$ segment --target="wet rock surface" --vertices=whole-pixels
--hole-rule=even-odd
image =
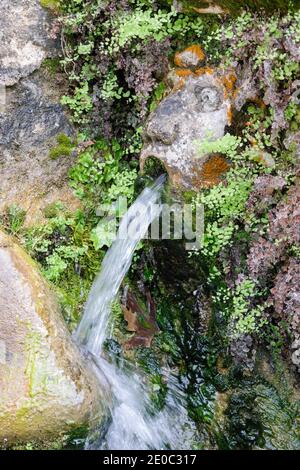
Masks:
[[[49,287],[41,277],[34,263],[14,241],[2,232],[0,232],[0,389],[1,396],[0,411],[0,448],[19,442],[30,441],[36,442],[59,437],[63,434],[87,425],[102,412],[98,387],[79,351],[73,343],[60,315],[59,309]]]
[[[59,102],[65,86],[64,81],[49,72],[44,65],[41,69],[44,59],[57,57],[60,52],[56,19],[43,9],[37,0],[5,0],[2,9],[3,14],[0,20],[2,40],[0,47],[0,91],[1,95],[0,118],[0,169],[1,173],[0,194],[0,211],[15,203],[27,211],[27,221],[33,223],[42,217],[42,209],[48,204],[60,199],[69,206],[76,206],[77,203],[66,183],[68,170],[72,162],[71,158],[60,158],[54,161],[49,158],[49,150],[57,144],[56,139],[59,134],[71,135],[73,130]]]

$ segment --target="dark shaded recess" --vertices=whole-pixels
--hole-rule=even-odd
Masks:
[[[154,157],[148,157],[145,162],[144,171],[145,174],[148,175],[153,178],[158,178],[160,175],[168,173],[164,165],[158,158]]]

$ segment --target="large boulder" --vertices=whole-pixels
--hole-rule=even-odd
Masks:
[[[91,425],[93,420],[97,420],[103,412],[103,404],[97,381],[89,369],[79,350],[73,342],[60,314],[56,301],[49,287],[39,273],[35,264],[25,252],[12,239],[0,231],[0,406],[0,447],[5,447],[18,442],[44,442],[61,436],[73,430]]]
[[[10,205],[16,204],[27,211],[27,224],[42,220],[43,209],[54,201],[61,200],[71,209],[79,206],[67,183],[68,170],[72,162],[72,157],[64,156],[54,160],[49,157],[49,150],[57,145],[57,137],[61,134],[72,136],[73,130],[60,103],[60,98],[66,87],[63,77],[53,72],[53,63],[60,53],[59,26],[55,17],[42,8],[38,0],[1,0],[0,33],[0,170],[1,174],[0,191],[0,212]],[[52,74],[48,66],[52,62]]]

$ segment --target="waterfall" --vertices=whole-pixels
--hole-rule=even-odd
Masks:
[[[164,370],[164,377],[168,385],[168,390],[165,407],[159,412],[155,411],[150,397],[151,391],[146,377],[127,360],[117,361],[113,354],[109,355],[103,351],[104,341],[110,337],[111,327],[111,305],[130,266],[136,246],[145,235],[152,222],[160,215],[161,209],[160,197],[164,182],[164,177],[159,177],[151,188],[146,188],[136,200],[122,219],[116,240],[108,251],[103,261],[101,270],[93,285],[88,299],[83,317],[75,334],[75,338],[88,354],[92,365],[99,380],[99,385],[103,389],[110,407],[110,418],[93,431],[86,442],[86,449],[121,450],[158,449],[190,449],[195,430],[187,415],[184,395],[175,377],[170,370]]]

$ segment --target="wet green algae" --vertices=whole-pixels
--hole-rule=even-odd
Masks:
[[[167,365],[177,373],[186,395],[189,414],[197,426],[200,438],[196,448],[211,449],[278,449],[287,450],[300,449],[299,433],[300,403],[300,392],[293,374],[276,352],[264,350],[258,351],[254,369],[250,371],[234,363],[228,351],[226,322],[219,317],[216,307],[207,302],[203,307],[206,311],[206,316],[199,321],[199,315],[195,306],[195,299],[191,293],[202,282],[202,295],[209,297],[209,292],[205,286],[205,272],[199,272],[199,264],[189,259],[176,243],[176,250],[169,242],[156,244],[158,265],[153,264],[153,246],[149,246],[150,255],[148,260],[142,259],[128,280],[132,289],[138,280],[136,276],[144,271],[143,278],[152,280],[147,285],[153,295],[157,311],[157,321],[160,331],[154,338],[150,348],[139,348],[130,354],[131,359],[135,360],[148,376],[155,392],[152,397],[157,409],[163,408],[168,385],[163,380],[162,368]],[[161,244],[167,244],[172,252],[163,252]],[[173,263],[174,259],[173,248],[176,253],[178,263]],[[172,263],[172,272],[168,269]],[[162,263],[168,265],[162,268]]]

